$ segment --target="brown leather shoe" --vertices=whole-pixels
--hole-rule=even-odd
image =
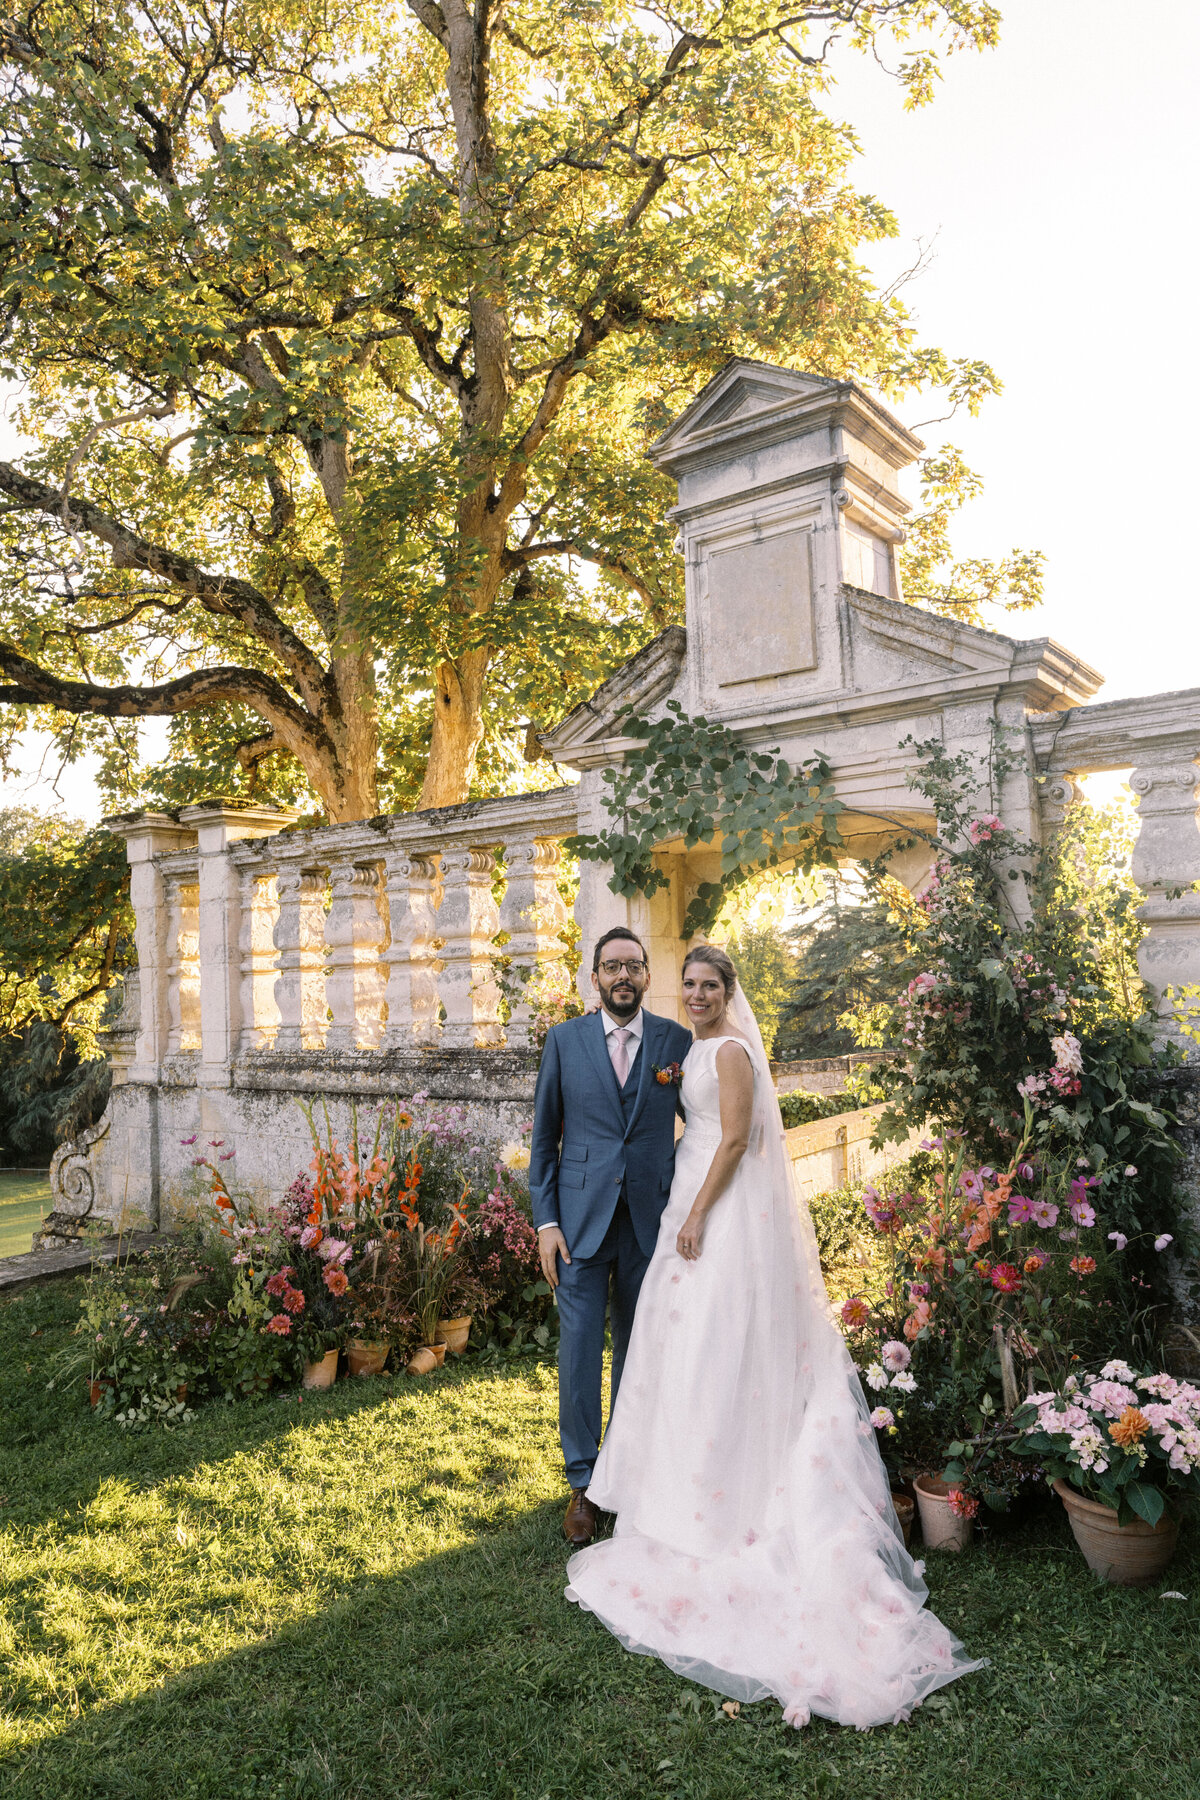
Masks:
[[[571,1497],[563,1522],[563,1534],[574,1548],[583,1548],[590,1544],[595,1537],[597,1522],[597,1509],[587,1497],[584,1487],[571,1490]]]

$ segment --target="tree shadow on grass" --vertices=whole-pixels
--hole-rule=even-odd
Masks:
[[[877,1799],[918,1792],[929,1800],[1010,1800],[1014,1792],[1045,1800],[1192,1800],[1188,1734],[1194,1742],[1200,1671],[1158,1595],[1120,1593],[1089,1582],[1056,1517],[1021,1543],[995,1545],[989,1558],[939,1559],[932,1571],[937,1609],[994,1667],[949,1689],[909,1725],[859,1735],[818,1722],[801,1735],[789,1731],[769,1702],[729,1719],[714,1696],[685,1684],[653,1660],[630,1656],[591,1618],[562,1602],[564,1551],[556,1506],[546,1504],[471,1542],[378,1579],[356,1581],[325,1609],[262,1643],[193,1668],[128,1702],[106,1704],[101,1690],[81,1698],[83,1714],[13,1757],[0,1772],[4,1800],[508,1800],[744,1800],[753,1793]],[[1200,1569],[1194,1544],[1171,1576],[1193,1589]],[[1043,1621],[1032,1652],[1019,1621]],[[1104,1726],[1137,1713],[1137,1732]]]

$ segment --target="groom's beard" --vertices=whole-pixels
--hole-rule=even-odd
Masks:
[[[611,1016],[622,1021],[632,1018],[641,1006],[642,996],[633,989],[625,988],[615,988],[607,992],[601,991],[602,1003]]]

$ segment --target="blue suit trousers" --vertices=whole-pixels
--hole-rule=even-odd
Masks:
[[[602,1374],[606,1313],[611,1311],[612,1358],[610,1412],[616,1399],[641,1284],[650,1259],[639,1244],[623,1193],[599,1249],[591,1256],[560,1262],[557,1301],[560,1317],[559,1382],[559,1425],[568,1482],[573,1489],[588,1486],[599,1449],[602,1425]]]

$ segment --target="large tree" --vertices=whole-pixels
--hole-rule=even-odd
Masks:
[[[999,16],[980,0],[683,0],[677,5],[598,0],[27,0],[0,25],[0,372],[19,385],[23,455],[0,464],[0,721],[49,724],[70,744],[128,749],[132,719],[172,716],[175,764],[209,787],[275,759],[273,788],[314,792],[335,822],[416,797],[428,806],[464,800],[524,719],[553,717],[611,660],[678,615],[682,585],[664,515],[671,496],[641,456],[648,440],[731,352],[857,376],[889,395],[931,381],[972,403],[995,382],[987,366],[920,348],[897,296],[878,292],[857,260],[862,245],[896,230],[889,212],[849,184],[854,137],[819,106],[836,40],[892,56],[914,103],[932,92],[936,50],[994,43]]]

